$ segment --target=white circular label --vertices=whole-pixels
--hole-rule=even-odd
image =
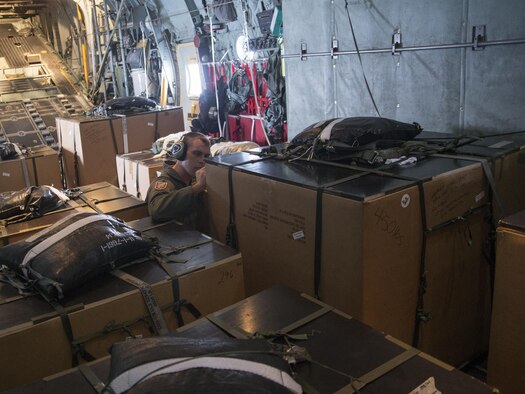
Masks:
[[[402,208],[407,208],[409,206],[410,202],[410,195],[406,194],[404,194],[401,199],[401,204]]]

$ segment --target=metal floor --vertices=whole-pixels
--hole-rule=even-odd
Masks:
[[[79,95],[75,88],[70,82],[58,58],[51,53],[39,37],[33,36],[25,37],[19,36],[12,24],[0,22],[0,142],[11,142],[27,148],[45,145],[58,149],[55,118],[81,114],[88,109],[88,103]]]

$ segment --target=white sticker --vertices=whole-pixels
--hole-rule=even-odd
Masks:
[[[500,148],[501,148],[505,146],[514,143],[511,141],[506,141],[504,140],[489,146],[489,148],[495,148],[493,149]]]
[[[440,392],[435,386],[435,381],[434,377],[430,377],[424,382],[419,386],[410,392],[409,394],[441,394],[441,390]]]
[[[3,171],[2,176],[7,177],[11,176],[10,175],[10,173],[4,172]]]
[[[295,232],[292,234],[293,239],[296,240],[303,238],[304,238],[304,231],[302,230]]]
[[[151,127],[155,126],[154,125],[154,123],[150,122],[148,122],[147,125]]]
[[[480,192],[480,193],[476,195],[475,200],[476,203],[483,199],[485,196],[485,192],[484,191]]]
[[[409,206],[410,202],[411,199],[409,194],[404,194],[401,199],[401,204],[402,208],[407,208]]]

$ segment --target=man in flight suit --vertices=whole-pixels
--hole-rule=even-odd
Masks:
[[[175,219],[186,224],[196,227],[199,219],[199,211],[202,211],[201,196],[206,186],[206,172],[204,158],[210,157],[210,141],[205,135],[197,132],[191,132],[184,135],[183,139],[178,143],[174,144],[172,151],[174,161],[167,161],[159,177],[155,179],[149,187],[146,199],[150,216],[156,223]]]

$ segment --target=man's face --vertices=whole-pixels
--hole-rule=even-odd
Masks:
[[[193,139],[188,142],[187,150],[185,158],[182,164],[187,172],[192,176],[194,176],[196,171],[201,168],[205,166],[204,158],[209,157],[210,155],[210,147],[205,144],[204,142],[197,138],[198,139]]]

